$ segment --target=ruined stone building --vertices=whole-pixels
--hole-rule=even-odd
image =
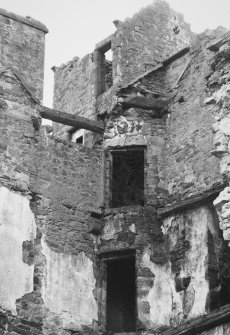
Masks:
[[[92,52],[81,59],[77,57],[65,65],[53,68],[55,80],[53,110],[42,105],[45,35],[49,30],[40,22],[0,10],[0,206],[0,335],[54,335],[101,334],[216,335],[230,335],[230,58],[230,32],[222,28],[195,35],[181,15],[172,10],[165,1],[156,0],[153,4],[123,22],[115,20],[116,32],[97,44]],[[41,124],[42,118],[53,120],[53,128]],[[112,62],[106,58],[108,50],[112,50]]]

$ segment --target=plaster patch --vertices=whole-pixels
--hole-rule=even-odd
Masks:
[[[219,126],[219,128],[225,135],[230,136],[230,117],[225,117],[220,121]]]
[[[223,175],[228,175],[229,177],[230,169],[230,154],[226,154],[228,155],[225,155],[221,158],[220,163],[220,173]]]
[[[168,324],[171,316],[171,323],[174,324],[180,321],[182,312],[190,319],[205,314],[205,304],[209,289],[209,284],[205,277],[206,267],[206,262],[208,254],[207,237],[208,228],[211,229],[213,225],[213,219],[209,209],[204,206],[197,209],[188,211],[185,219],[183,215],[171,216],[165,219],[161,228],[163,232],[167,237],[167,246],[171,252],[182,232],[185,234],[185,240],[189,241],[190,247],[185,253],[184,259],[181,265],[180,278],[192,277],[188,288],[184,291],[179,293],[175,292],[174,283],[174,276],[168,266],[161,267],[150,262],[147,254],[143,260],[155,275],[154,286],[150,292],[149,297],[152,300],[157,299],[156,305],[151,304],[152,317],[155,323],[155,315],[161,314],[158,319],[162,322],[163,317]],[[160,313],[161,308],[162,312]]]
[[[36,228],[34,216],[29,206],[29,201],[27,198],[15,193],[4,187],[0,187],[0,192],[0,272],[0,304],[3,309],[10,310],[15,315],[17,314],[16,309],[16,300],[20,298],[24,295],[33,291],[33,282],[34,266],[32,265],[25,264],[22,259],[22,243],[27,240],[30,241],[34,239],[36,235]]]
[[[42,247],[43,253],[46,257],[47,269],[46,277],[44,278],[42,288],[42,294],[45,305],[50,311],[50,312],[58,314],[62,321],[63,325],[72,323],[77,326],[82,325],[92,325],[93,320],[97,320],[97,304],[92,291],[95,289],[96,281],[93,270],[93,262],[82,252],[77,255],[58,253],[51,250],[43,240],[42,242]]]
[[[136,233],[136,229],[135,224],[133,224],[129,226],[129,230],[135,234]]]
[[[168,230],[172,227],[172,223],[175,218],[175,216],[170,216],[166,218],[165,218],[163,222],[163,225],[161,227],[162,232],[165,236],[167,234]]]
[[[223,235],[224,239],[228,241],[228,245],[229,244],[230,238],[230,229],[229,231],[230,225],[230,187],[226,187],[222,192],[220,192],[219,196],[215,199],[213,203],[217,211],[219,218],[219,225],[220,227],[223,231]]]
[[[110,240],[114,238],[114,236],[120,232],[122,232],[122,226],[120,222],[115,222],[117,223],[112,222],[108,222],[105,226],[103,230],[103,232],[101,238],[105,240]]]
[[[180,297],[180,293],[176,292],[175,287],[174,281],[174,277],[171,273],[171,270],[169,265],[162,266],[155,264],[150,261],[150,256],[148,251],[144,253],[142,260],[142,266],[148,267],[155,276],[154,282],[154,286],[150,289],[149,294],[147,299],[150,305],[150,317],[151,327],[157,327],[169,325],[171,324],[171,319],[175,317],[178,324],[183,315],[182,306],[182,302]],[[143,322],[145,322],[141,314],[139,317]],[[176,311],[176,313],[173,312]]]
[[[196,317],[200,315],[205,314],[205,304],[206,300],[209,290],[209,284],[205,277],[206,267],[206,260],[208,256],[207,235],[208,230],[208,226],[212,224],[213,221],[212,216],[208,208],[202,207],[195,210],[189,212],[189,218],[192,222],[191,227],[189,227],[189,233],[190,249],[186,253],[186,259],[180,275],[183,277],[191,276],[190,286],[193,287],[195,292],[194,303],[190,313],[189,314],[189,318]]]

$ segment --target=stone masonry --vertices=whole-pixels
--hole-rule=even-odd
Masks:
[[[123,22],[115,20],[115,33],[96,44],[95,51],[81,59],[77,58],[59,67],[54,67],[54,105],[52,110],[42,105],[45,35],[49,30],[40,22],[0,10],[0,159],[0,335],[110,335],[114,334],[195,335],[230,335],[230,197],[230,32],[221,27],[195,36],[181,15],[172,10],[165,1],[157,0]],[[53,126],[42,126],[42,117],[54,121]],[[106,60],[106,52],[112,49],[112,61]]]

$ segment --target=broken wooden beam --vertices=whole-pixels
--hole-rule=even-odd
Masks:
[[[166,99],[158,98],[147,97],[134,95],[130,95],[129,97],[123,98],[119,98],[119,102],[128,107],[135,107],[142,108],[147,110],[151,109],[160,110],[164,109],[168,104],[170,102]]]
[[[104,131],[104,125],[101,123],[97,121],[93,121],[83,117],[73,114],[71,114],[48,108],[49,107],[42,107],[39,111],[41,117],[52,121],[66,125],[71,126],[77,129],[84,129],[89,130],[96,133],[103,133]]]
[[[180,326],[173,328],[173,327],[167,330],[162,332],[162,335],[197,335],[203,332],[214,328],[217,327],[222,324],[230,321],[230,305],[223,306],[219,311],[215,311],[211,312],[207,315],[200,316],[195,319],[191,320]]]
[[[164,62],[162,62],[164,66],[169,64],[177,59],[181,57],[185,54],[190,51],[190,47],[188,46],[184,48],[179,51],[168,58],[164,60],[162,61]]]

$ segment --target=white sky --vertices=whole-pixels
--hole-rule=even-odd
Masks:
[[[44,93],[44,105],[52,107],[53,73],[50,68],[55,65],[57,66],[70,60],[76,56],[81,57],[88,53],[93,51],[95,44],[115,31],[115,27],[111,21],[118,19],[122,20],[127,17],[132,15],[141,8],[152,3],[152,0],[0,0],[0,7],[12,12],[25,16],[30,16],[44,23],[48,28],[50,32],[46,36],[45,84]],[[191,24],[191,27],[194,32],[201,32],[207,28],[215,28],[220,25],[230,28],[230,0],[167,0],[171,7],[184,15],[186,21]]]

